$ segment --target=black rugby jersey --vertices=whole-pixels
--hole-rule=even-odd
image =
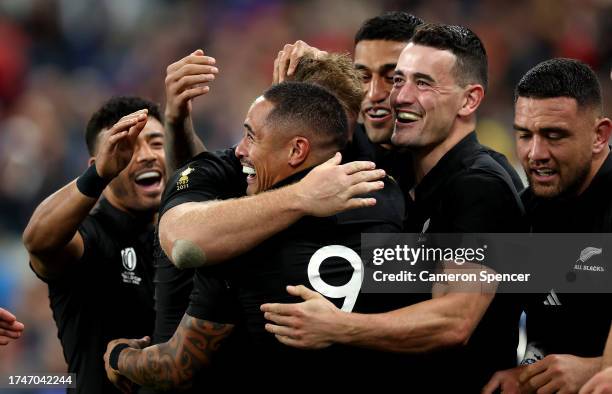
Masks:
[[[196,156],[188,163],[178,170],[170,177],[163,195],[160,208],[160,218],[168,209],[187,202],[200,202],[214,200],[221,200],[243,196],[246,189],[246,181],[233,148],[212,152],[204,152]],[[196,269],[186,269],[182,270],[175,267],[165,254],[159,244],[159,239],[156,235],[155,244],[155,299],[156,319],[153,343],[160,343],[168,341],[176,330],[189,303],[189,297],[193,288],[193,276]]]
[[[545,305],[547,294],[531,294],[527,309],[527,330],[528,342],[535,342],[536,347],[548,354],[571,354],[582,357],[597,357],[602,355],[612,320],[612,313],[609,306],[612,301],[612,294],[570,294],[556,293],[558,305]],[[612,157],[609,153],[606,159],[589,186],[581,195],[574,197],[561,197],[546,199],[536,197],[528,187],[522,195],[532,232],[553,233],[612,233]],[[592,264],[611,267],[604,253],[589,260]],[[558,268],[567,271],[567,266]]]
[[[447,152],[416,186],[414,201],[408,200],[408,211],[405,226],[407,233],[508,233],[528,231],[521,202],[512,180],[505,169],[488,153],[488,149],[479,144],[473,131]],[[420,382],[434,392],[479,392],[495,371],[511,368],[516,365],[516,351],[518,343],[518,323],[522,307],[520,298],[513,294],[497,294],[466,345],[438,352],[428,356],[428,360],[422,363],[423,369]],[[495,269],[495,261],[485,261],[486,265]],[[444,373],[445,379],[436,379],[439,373]]]
[[[383,169],[397,181],[406,196],[410,190],[414,185],[415,180],[412,168],[413,164],[412,160],[412,155],[409,150],[402,148],[386,149],[378,145],[371,142],[368,138],[363,124],[358,124],[354,132],[353,140],[347,146],[343,154],[343,161],[347,162],[361,160],[367,160],[375,162],[378,168]],[[480,145],[480,149],[482,149],[500,165],[508,174],[517,191],[523,190],[524,186],[522,181],[518,174],[512,165],[504,155],[486,146]]]
[[[84,254],[78,263],[70,267],[58,279],[42,279],[48,284],[50,303],[69,372],[76,373],[76,388],[67,391],[87,394],[120,393],[106,377],[102,358],[109,341],[119,338],[138,338],[152,334],[154,322],[153,295],[153,275],[152,252],[154,228],[149,217],[142,219],[116,209],[106,199],[101,199],[98,205],[84,221],[78,230],[84,240]]]
[[[291,303],[301,301],[286,292],[286,286],[302,284],[319,292],[342,310],[366,313],[386,312],[409,305],[413,296],[404,294],[364,294],[360,292],[359,268],[355,269],[355,265],[360,258],[361,234],[371,232],[400,232],[403,213],[403,197],[396,183],[387,177],[385,188],[372,194],[377,200],[377,206],[344,212],[327,218],[304,217],[284,231],[272,237],[231,263],[223,266],[223,270],[211,274],[208,268],[199,268],[196,273],[194,293],[187,313],[196,318],[224,323],[238,322],[246,327],[250,348],[243,351],[241,360],[260,360],[249,363],[264,370],[291,370],[297,374],[303,373],[298,366],[308,366],[310,371],[324,372],[327,367],[339,366],[364,369],[384,363],[394,363],[401,358],[405,366],[409,365],[404,356],[338,345],[321,350],[305,351],[283,345],[264,329],[265,320],[260,309],[261,304],[272,302]],[[278,187],[297,181],[306,174],[302,172],[287,179],[274,186]],[[344,284],[343,297],[334,298],[332,293]]]
[[[233,148],[211,152],[204,152],[196,156],[170,177],[163,195],[160,210],[160,217],[171,208],[187,202],[201,202],[213,200],[221,200],[243,196],[246,189],[246,180]],[[156,317],[153,344],[167,342],[173,335],[187,309],[193,288],[193,280],[195,269],[178,269],[172,264],[159,245],[159,238],[156,233],[155,244],[155,303]],[[222,377],[217,374],[226,364],[225,359],[231,359],[236,352],[235,348],[240,346],[241,335],[237,334],[238,328],[224,344],[211,368],[197,373],[190,392],[199,392],[205,387],[209,387],[212,382],[219,382]]]

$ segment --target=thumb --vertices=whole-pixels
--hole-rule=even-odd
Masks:
[[[329,165],[340,165],[342,160],[342,155],[340,152],[336,152],[334,156],[324,163],[324,164]]]
[[[198,49],[196,50],[191,54],[193,55],[202,56],[204,55],[204,51],[202,49]]]
[[[319,293],[312,290],[302,285],[298,285],[300,286],[287,286],[287,289],[288,293],[292,295],[301,297],[302,299],[306,301],[312,299],[322,298],[322,297]]]
[[[150,343],[150,338],[149,336],[145,336],[145,337],[136,340],[137,344],[141,349],[149,345]]]

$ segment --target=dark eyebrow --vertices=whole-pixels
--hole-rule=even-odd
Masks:
[[[545,127],[538,129],[542,132],[549,133],[561,133],[565,134],[569,133],[569,130],[566,129],[561,127]]]
[[[378,69],[378,73],[383,73],[391,69],[395,69],[396,67],[396,63],[389,63],[381,65]],[[354,66],[355,69],[360,70],[369,70],[369,68],[364,65],[356,63]]]
[[[566,129],[561,127],[545,127],[538,129],[539,132],[550,133],[562,133],[566,134],[570,131]],[[532,132],[531,130],[523,126],[520,126],[516,124],[513,125],[514,130],[519,131]]]
[[[514,124],[513,127],[514,130],[518,131],[522,131],[531,132],[528,128]]]
[[[381,65],[378,70],[379,70],[379,73],[384,73],[390,70],[395,70],[395,69],[397,65],[396,63],[386,63],[388,64]]]
[[[158,131],[151,131],[147,133],[146,132],[145,136],[147,139],[160,138],[164,138],[164,134],[162,132]]]
[[[253,131],[249,124],[245,123],[243,125],[247,130],[249,132],[253,134],[255,133]]]
[[[434,83],[436,82],[430,75],[418,72],[413,75],[414,79],[424,79],[430,82]]]

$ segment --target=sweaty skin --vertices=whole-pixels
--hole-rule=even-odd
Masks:
[[[194,268],[202,266],[206,264],[206,256],[203,250],[193,242],[188,240],[179,239],[175,241],[172,250],[172,258],[177,268],[181,269]]]

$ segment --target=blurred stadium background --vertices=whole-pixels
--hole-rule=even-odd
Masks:
[[[501,151],[514,161],[512,133],[512,88],[524,72],[541,60],[558,56],[577,58],[590,64],[600,75],[608,116],[612,99],[612,84],[609,77],[612,64],[612,0],[464,0],[390,1],[324,0],[302,1],[257,0],[193,1],[148,0],[0,0],[0,305],[12,311],[26,326],[25,336],[0,350],[0,374],[34,372],[63,372],[65,366],[48,304],[46,287],[29,270],[27,257],[20,240],[21,233],[34,207],[45,197],[80,174],[85,169],[88,156],[84,141],[84,129],[89,116],[109,96],[119,94],[142,95],[160,103],[164,102],[164,79],[166,66],[197,48],[216,58],[220,73],[209,94],[194,103],[195,127],[210,149],[222,148],[237,142],[242,132],[242,121],[250,103],[270,83],[274,57],[283,45],[300,39],[325,50],[352,52],[354,34],[365,19],[388,10],[405,10],[430,21],[467,25],[483,39],[489,55],[490,90],[480,111],[479,136],[483,142]]]

